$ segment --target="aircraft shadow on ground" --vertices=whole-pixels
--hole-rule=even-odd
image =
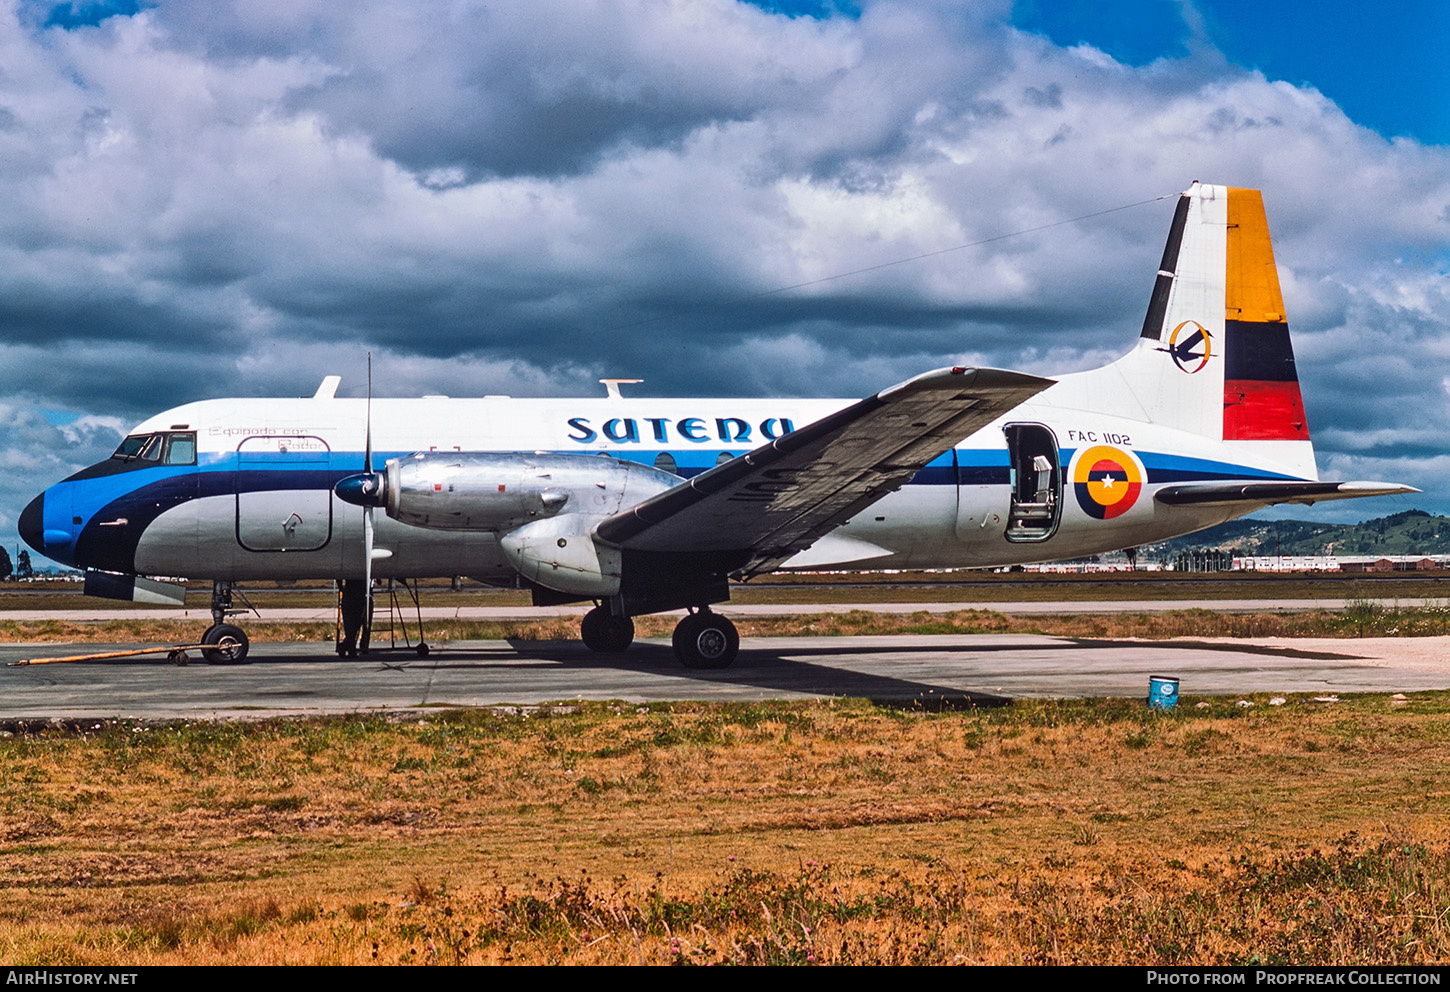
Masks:
[[[1011,701],[1005,696],[800,660],[803,654],[847,660],[853,655],[880,655],[882,647],[853,649],[845,643],[827,648],[779,650],[743,647],[731,667],[719,670],[691,669],[681,665],[668,645],[638,641],[626,654],[598,655],[573,642],[515,642],[509,645],[528,656],[579,669],[607,669],[720,685],[748,686],[759,689],[867,699],[880,704],[925,709],[942,709],[999,706]],[[899,652],[893,646],[892,653],[929,654],[961,649],[944,646],[904,646]]]
[[[1317,651],[1278,646],[1260,645],[1248,643],[1232,643],[1201,641],[1174,640],[1170,643],[1165,642],[1163,646],[1175,648],[1311,660],[1350,660],[1365,657],[1354,652],[1351,645],[1347,643],[1344,651]],[[1157,642],[1082,638],[1064,638],[1064,642],[1088,648],[1130,648],[1141,649],[1152,646]]]
[[[256,643],[247,659],[239,664],[220,664],[214,667],[241,671],[256,666],[275,668],[293,666],[310,667],[322,663],[358,665],[407,672],[490,670],[538,671],[542,662],[550,672],[549,681],[559,681],[561,673],[592,671],[632,672],[664,683],[683,680],[718,686],[740,686],[772,691],[868,699],[879,704],[928,710],[1006,705],[1007,696],[803,661],[802,655],[849,661],[853,655],[881,655],[881,646],[854,648],[845,640],[827,647],[793,647],[788,650],[743,648],[732,667],[719,671],[683,668],[668,645],[641,641],[624,654],[600,655],[573,641],[513,641],[436,647],[424,658],[409,649],[377,649],[353,659],[341,659],[325,645],[316,645],[316,652],[296,653],[297,645],[288,645],[287,654],[274,652],[275,645]],[[171,667],[163,653],[132,657],[89,660],[15,669],[35,677],[47,669],[144,668]],[[926,655],[962,649],[958,646],[903,645],[889,649],[895,654]],[[32,645],[21,652],[0,651],[6,663],[17,658],[46,656]],[[292,689],[258,690],[256,696],[296,695]],[[194,655],[188,665],[210,667],[206,660]],[[98,653],[127,646],[93,645]],[[58,646],[65,654],[82,654],[71,646]],[[1004,645],[991,650],[1014,650],[1016,646]]]
[[[865,698],[882,705],[903,706],[927,710],[1005,705],[1011,700],[1001,695],[801,661],[801,654],[849,660],[851,654],[878,655],[884,650],[879,646],[852,651],[846,643],[819,648],[779,650],[743,648],[732,667],[721,670],[695,670],[682,667],[668,645],[638,641],[627,653],[615,655],[596,654],[574,641],[515,641],[487,645],[476,643],[435,647],[426,658],[406,649],[376,650],[345,662],[403,673],[482,670],[522,672],[538,671],[541,662],[549,667],[551,681],[559,681],[558,672],[625,671],[662,680],[685,680],[720,686],[737,685],[773,691]],[[316,655],[269,654],[267,644],[259,644],[242,666],[312,665],[321,661],[344,662],[330,653]],[[893,646],[892,653],[930,654],[961,647]]]

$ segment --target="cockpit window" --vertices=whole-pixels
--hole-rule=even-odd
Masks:
[[[163,463],[167,465],[191,465],[196,463],[196,440],[195,433],[174,433],[166,436],[165,451],[163,459]]]
[[[159,435],[153,434],[133,435],[124,439],[113,454],[113,458],[128,461],[139,459],[143,460],[154,461],[159,457]]]
[[[125,461],[159,462],[168,465],[191,465],[196,463],[196,440],[194,431],[165,434],[142,434],[127,436],[112,455],[113,459]]]

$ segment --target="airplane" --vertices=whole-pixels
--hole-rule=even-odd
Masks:
[[[1126,356],[1101,368],[1049,378],[999,369],[958,366],[930,371],[863,399],[665,399],[624,396],[616,379],[595,399],[463,398],[372,399],[337,399],[338,376],[328,376],[310,399],[207,399],[167,410],[137,425],[110,457],[50,487],[23,509],[19,533],[36,552],[86,571],[86,593],[140,601],[182,602],[185,578],[213,581],[207,659],[239,662],[249,650],[245,630],[229,621],[235,584],[255,580],[331,579],[341,583],[345,654],[368,645],[373,579],[468,576],[490,585],[528,587],[536,606],[593,601],[580,626],[583,644],[598,652],[624,652],[633,641],[635,616],[685,609],[671,640],[680,663],[693,668],[725,668],[739,651],[738,631],[711,607],[730,599],[730,583],[781,570],[861,570],[999,567],[1104,553],[1193,532],[1269,506],[1420,491],[1400,484],[1319,480],[1260,191],[1196,183],[1179,197],[1139,337]]]

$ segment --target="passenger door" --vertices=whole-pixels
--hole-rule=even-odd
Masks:
[[[1049,539],[1057,528],[1060,516],[1063,482],[1057,443],[1052,430],[1040,424],[1012,424],[1005,427],[1011,473],[1011,499],[1005,536],[1011,542],[1039,542]]]

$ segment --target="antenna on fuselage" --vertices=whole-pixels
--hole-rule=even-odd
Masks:
[[[621,399],[622,395],[620,389],[621,384],[636,384],[642,382],[642,379],[634,378],[605,378],[598,381],[606,386],[607,398],[612,399]]]

